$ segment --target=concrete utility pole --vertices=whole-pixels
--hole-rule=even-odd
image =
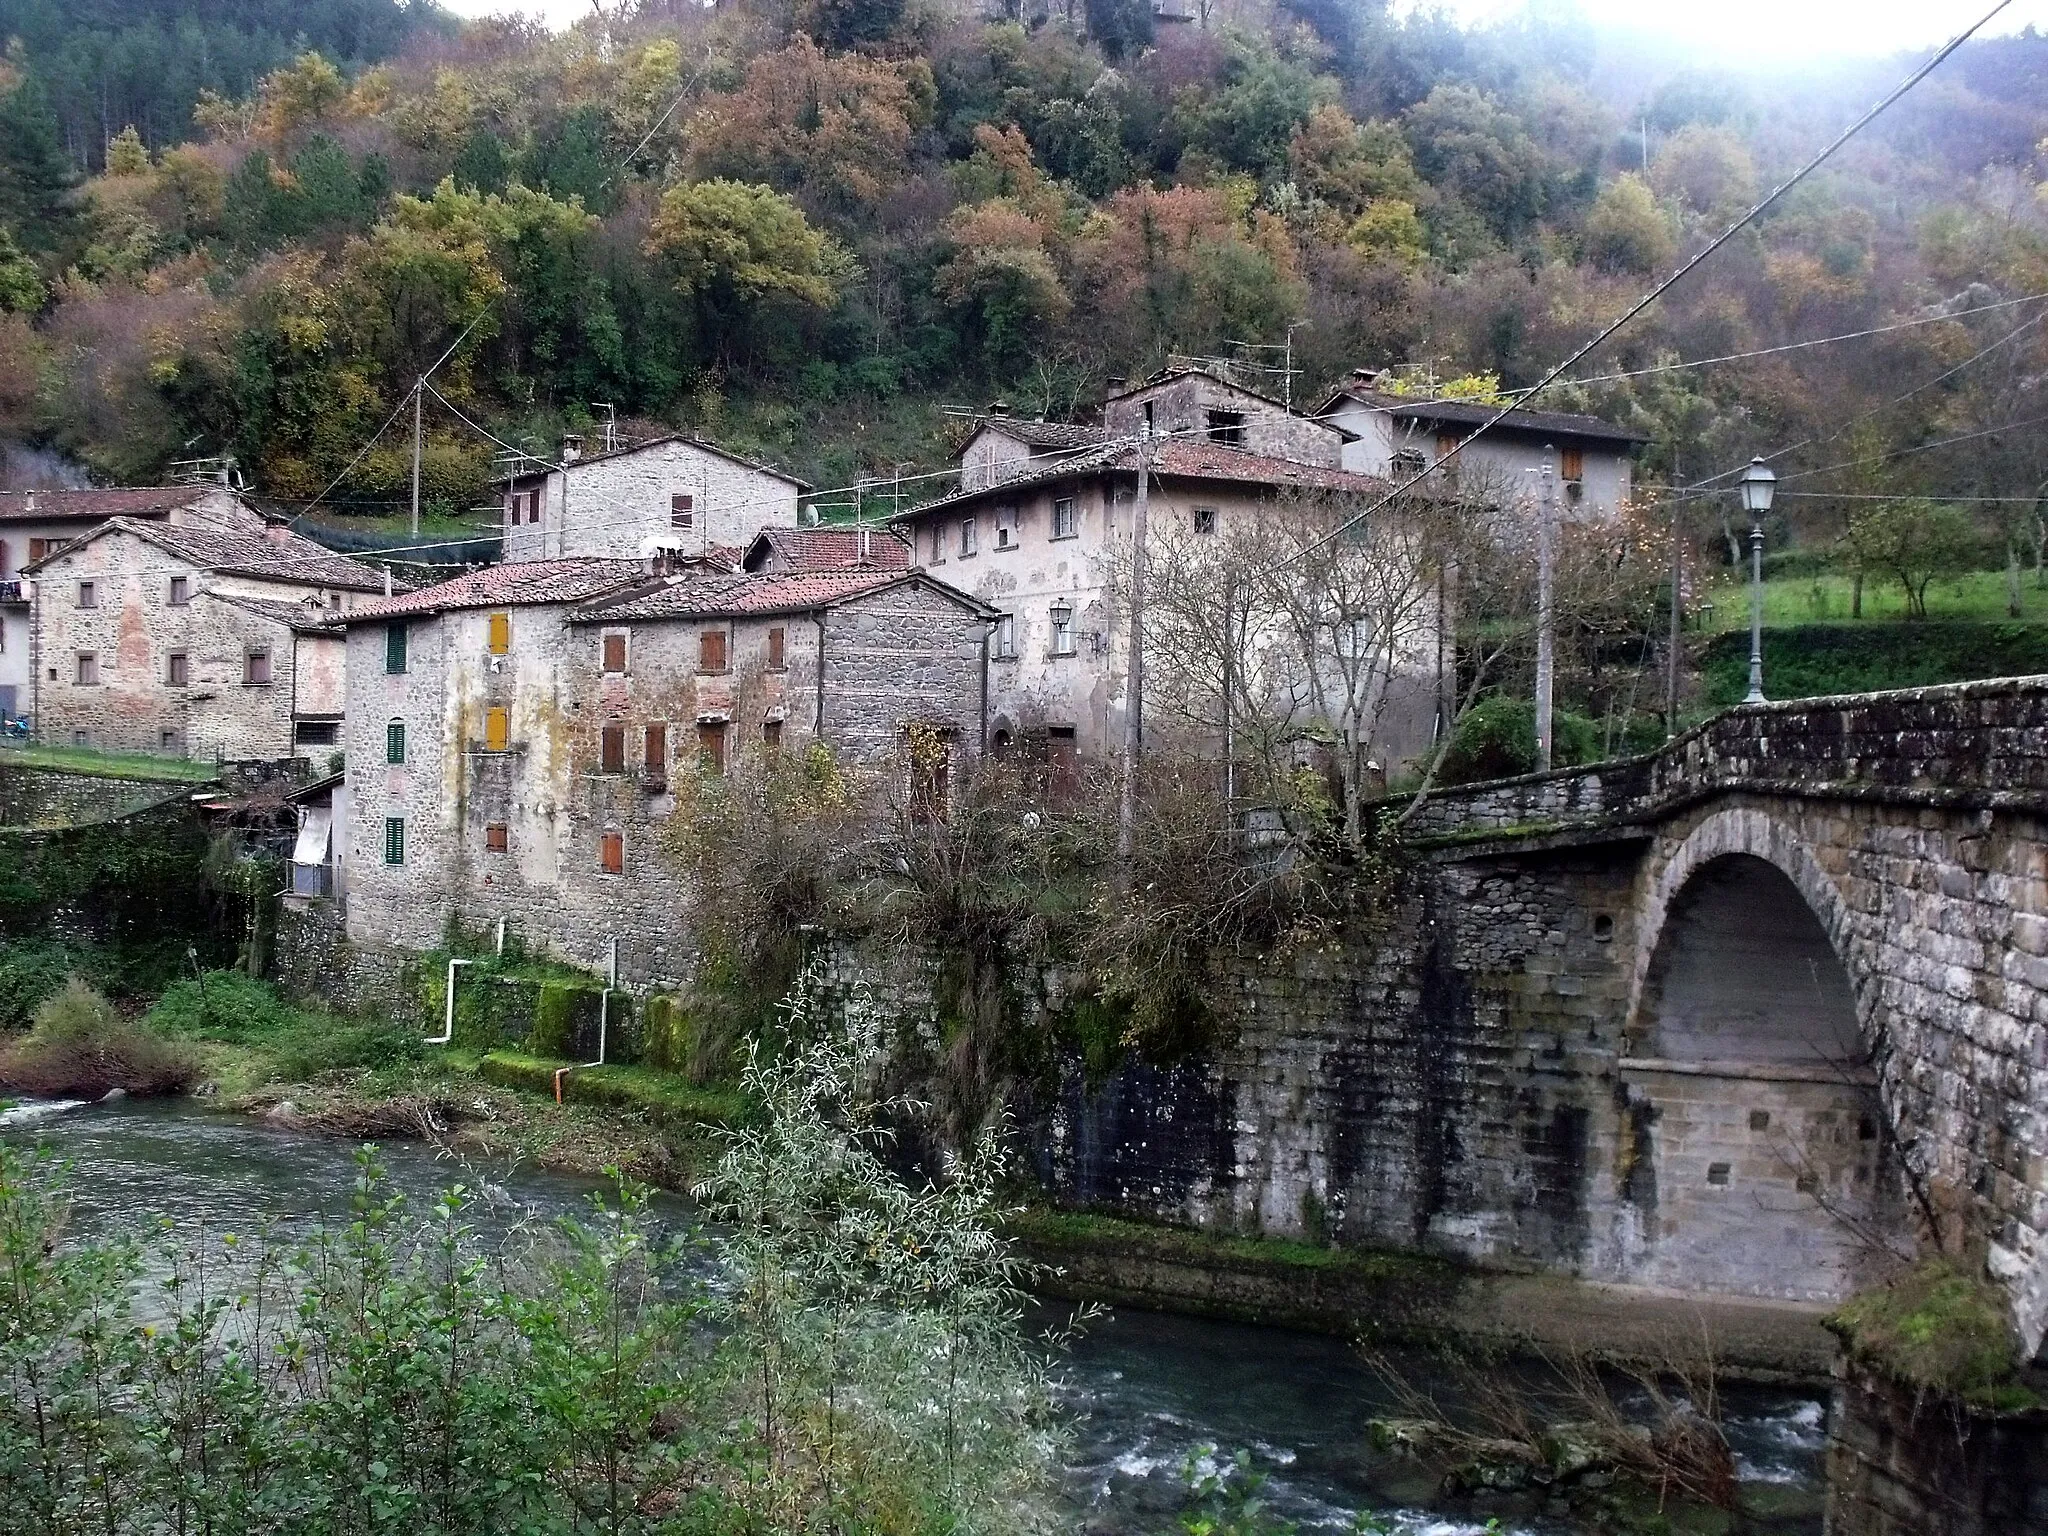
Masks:
[[[1671,573],[1671,597],[1667,654],[1667,741],[1675,737],[1679,702],[1679,659],[1682,635],[1682,601],[1683,555],[1680,520],[1681,504],[1674,498],[1672,508],[1671,532],[1672,544]],[[1674,453],[1672,479],[1674,484],[1680,483],[1677,457]]]
[[[1115,880],[1118,892],[1127,891],[1134,848],[1139,764],[1142,746],[1143,649],[1143,612],[1148,539],[1150,461],[1152,448],[1150,431],[1141,426],[1138,439],[1137,491],[1133,521],[1132,579],[1128,618],[1128,651]]]
[[[410,531],[416,542],[420,534],[420,498],[422,443],[422,427],[421,416],[423,391],[421,382],[416,383],[413,395],[414,411],[412,457]]]
[[[1538,536],[1538,620],[1535,692],[1535,726],[1538,772],[1548,772],[1553,764],[1554,610],[1554,448],[1546,444],[1541,472],[1541,497]]]

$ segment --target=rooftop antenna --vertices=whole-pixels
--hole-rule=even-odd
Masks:
[[[615,405],[609,402],[591,402],[592,410],[604,412],[604,451],[608,453],[617,450],[617,426]]]

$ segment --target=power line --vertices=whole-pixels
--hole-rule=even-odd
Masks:
[[[1532,386],[1524,399],[1539,395],[1644,311],[1815,170],[1892,104],[1898,101],[1973,35],[2009,5],[2010,0],[1997,0],[1990,10],[1950,41],[1783,182],[1693,256]],[[1401,492],[1408,491],[1516,409],[1511,405],[1500,408],[1487,421],[1459,441],[1433,465],[1395,487],[1385,497],[1281,562],[1283,568],[1327,545],[1392,502]]]

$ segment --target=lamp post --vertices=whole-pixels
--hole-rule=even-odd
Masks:
[[[1748,692],[1743,703],[1764,703],[1761,639],[1763,607],[1761,564],[1763,541],[1763,518],[1772,506],[1776,476],[1761,457],[1754,458],[1739,479],[1739,486],[1743,507],[1751,516],[1750,546],[1752,569],[1751,594],[1751,641]]]

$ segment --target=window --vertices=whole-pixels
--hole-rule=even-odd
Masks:
[[[1011,549],[1017,546],[1015,508],[999,508],[996,514],[996,531],[995,546],[999,549]]]
[[[727,668],[727,633],[721,629],[708,629],[700,633],[700,648],[699,671],[706,673],[723,673]]]
[[[1150,401],[1146,401],[1143,406],[1144,433],[1148,436],[1153,435],[1155,430],[1154,403]]]
[[[608,632],[603,635],[601,649],[602,653],[601,666],[603,672],[609,674],[623,674],[627,668],[627,634],[623,632]]]
[[[644,776],[651,782],[665,782],[667,777],[667,752],[666,725],[663,721],[647,724],[644,741]]]
[[[723,776],[726,771],[726,723],[721,721],[705,721],[698,724],[699,770],[712,775]]]
[[[1075,537],[1077,532],[1077,510],[1075,498],[1071,497],[1054,498],[1052,506],[1052,537],[1056,539]]]
[[[1060,603],[1053,606],[1050,611],[1051,629],[1051,653],[1056,656],[1074,655],[1073,610],[1068,604]]]
[[[171,576],[168,583],[167,603],[171,606],[184,606],[189,604],[190,599],[189,578],[185,576]]]
[[[80,652],[76,658],[76,682],[80,685],[97,685],[99,681],[99,667],[97,654],[92,652]]]
[[[625,743],[626,729],[623,724],[607,724],[600,729],[600,772],[609,775],[622,774],[625,770]]]
[[[189,682],[189,660],[187,652],[178,651],[167,654],[165,680],[167,685],[173,687],[186,687]]]
[[[335,746],[339,744],[340,723],[332,720],[316,721],[302,721],[295,725],[295,743],[300,746]]]
[[[272,653],[266,648],[253,648],[245,651],[244,685],[265,686],[272,682]]]
[[[1405,480],[1415,478],[1423,473],[1426,467],[1424,457],[1421,451],[1416,449],[1403,449],[1392,455],[1391,472],[1396,479]]]
[[[519,491],[514,490],[508,498],[508,523],[515,526],[523,522],[535,523],[539,521],[539,506],[541,494],[539,490]]]
[[[30,538],[28,542],[29,556],[28,563],[33,564],[43,559],[50,551],[57,541],[46,538]]]
[[[527,520],[529,524],[536,524],[540,521],[542,492],[539,488],[527,492]]]
[[[490,853],[504,853],[508,851],[509,843],[508,826],[502,823],[492,823],[485,826],[485,852]]]
[[[503,706],[493,706],[486,709],[485,724],[485,751],[493,753],[501,753],[507,751],[509,744],[509,711]]]
[[[388,624],[386,631],[386,650],[385,671],[391,674],[402,674],[408,670],[408,627],[402,622]]]
[[[174,729],[164,729],[159,731],[159,748],[162,753],[176,753],[179,749],[179,733]]]
[[[1197,507],[1192,509],[1193,530],[1198,534],[1213,534],[1217,531],[1218,511],[1215,507]]]
[[[1562,480],[1568,484],[1577,484],[1584,480],[1584,452],[1582,447],[1566,447],[1561,450],[1560,472]]]
[[[960,526],[960,540],[959,551],[962,557],[974,556],[978,550],[977,519],[970,517],[962,520]]]
[[[1440,461],[1450,457],[1458,450],[1460,439],[1455,433],[1441,433],[1436,437],[1435,446],[1436,457]]]
[[[934,564],[946,563],[946,524],[942,522],[934,522],[930,529],[931,543],[930,561]]]
[[[1014,659],[1016,655],[1015,619],[1014,615],[1004,614],[997,619],[994,634],[994,655],[1000,659]]]
[[[403,817],[386,817],[384,824],[384,861],[386,865],[397,866],[406,863],[406,825]]]
[[[96,583],[92,581],[80,581],[77,585],[77,606],[85,610],[98,607],[96,599],[97,594]]]
[[[671,496],[671,526],[679,530],[689,530],[694,528],[694,496],[689,494],[677,494]]]
[[[780,625],[768,629],[766,641],[767,667],[772,670],[780,670],[786,667],[786,629]]]
[[[87,729],[73,729],[72,736],[72,742],[75,747],[85,748],[90,746],[90,734]]]
[[[493,655],[506,655],[509,651],[510,631],[509,612],[495,612],[488,615],[488,652]]]
[[[1229,446],[1242,447],[1245,442],[1245,417],[1243,412],[1209,410],[1207,414],[1208,436],[1212,441]]]
[[[763,745],[767,755],[773,757],[780,752],[782,740],[783,722],[779,720],[768,720],[763,723]]]
[[[601,833],[599,847],[601,872],[612,875],[618,875],[623,873],[623,836],[619,831],[612,830]]]
[[[388,722],[386,747],[388,764],[404,764],[407,759],[406,727],[404,721],[395,719]]]

